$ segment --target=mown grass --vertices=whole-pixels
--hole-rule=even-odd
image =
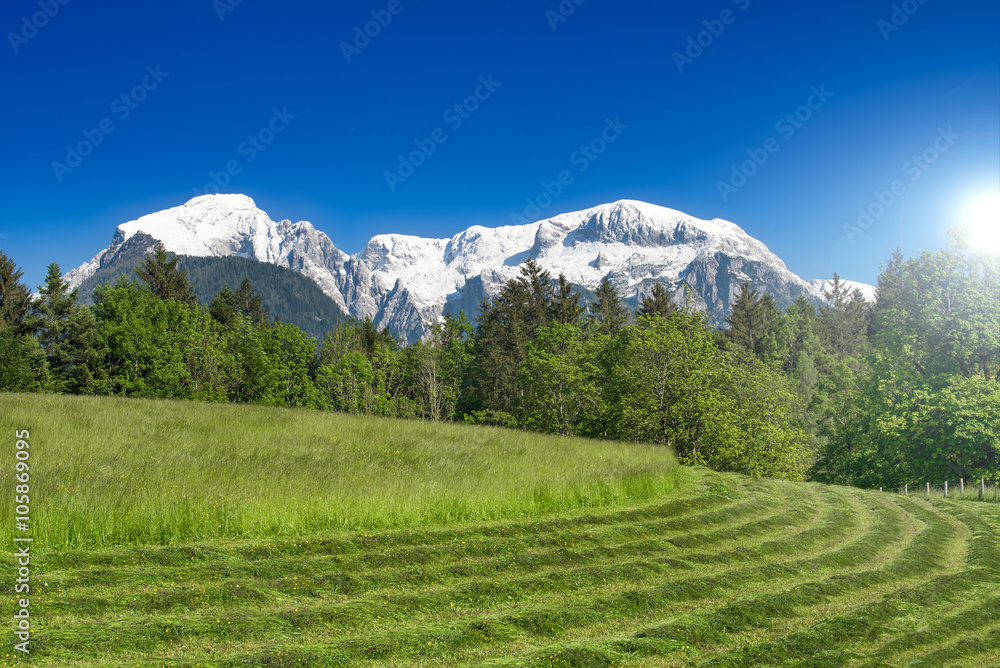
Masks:
[[[38,543],[52,549],[150,543],[166,544],[210,538],[291,536],[329,530],[364,530],[537,515],[575,507],[592,507],[647,498],[677,487],[679,470],[674,456],[664,448],[532,435],[516,431],[424,422],[364,418],[305,410],[109,398],[0,394],[0,434],[7,434],[7,452],[0,467],[0,496],[12,502],[0,504],[0,540],[9,542],[13,532],[14,430],[30,429],[33,535]]]
[[[361,529],[333,526],[295,534],[188,540],[169,543],[41,550],[33,560],[33,655],[29,660],[13,656],[14,636],[9,626],[0,630],[0,665],[48,665],[75,668],[153,666],[237,668],[288,666],[327,667],[512,667],[865,666],[1000,666],[1000,506],[718,474],[702,469],[669,469],[665,476],[680,483],[654,495],[616,498],[602,506],[568,495],[562,509],[487,519],[463,517]],[[549,461],[529,450],[553,441],[528,439],[521,461]],[[543,472],[525,472],[520,479],[544,485]],[[587,471],[581,462],[557,460],[552,465]],[[11,573],[14,559],[4,553],[0,562]],[[528,508],[538,500],[532,493],[521,498]],[[620,470],[633,471],[622,454]]]

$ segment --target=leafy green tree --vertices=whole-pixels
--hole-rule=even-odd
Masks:
[[[297,327],[290,324],[277,324],[270,328],[254,328],[261,347],[267,358],[267,367],[269,371],[265,383],[266,390],[263,394],[263,403],[293,407],[319,407],[322,402],[311,374],[316,354],[316,344]]]
[[[665,318],[657,314],[641,315],[635,326],[626,327],[607,350],[605,358],[609,375],[604,385],[608,410],[608,434],[614,438],[663,444],[673,448],[684,463],[709,465],[721,458],[733,439],[727,420],[719,420],[719,410],[723,403],[720,370],[724,362],[700,316],[677,312]]]
[[[379,330],[370,319],[354,322],[336,328],[330,332],[320,349],[316,377],[324,405],[333,409],[356,413],[385,416],[412,417],[416,412],[412,399],[406,393],[405,373],[399,341],[387,328]]]
[[[208,313],[197,305],[171,299],[163,300],[134,282],[121,279],[114,286],[104,285],[95,292],[94,312],[99,331],[97,346],[102,352],[108,379],[108,392],[129,396],[176,398],[189,398],[213,401],[225,400],[225,384],[223,374],[224,350],[215,325]]]
[[[370,412],[373,405],[377,403],[374,396],[375,386],[375,374],[370,361],[364,354],[357,350],[349,349],[318,367],[316,384],[323,398],[324,405],[329,408],[353,414],[361,414]]]
[[[578,325],[556,322],[538,330],[535,336],[528,344],[525,360],[521,364],[519,378],[523,399],[524,425],[536,431],[566,435],[575,434],[584,412],[601,410],[598,381],[599,371],[593,351],[586,346],[583,333]]]
[[[462,311],[457,319],[447,314],[443,322],[433,323],[427,340],[416,342],[407,349],[407,361],[415,386],[415,399],[420,407],[420,416],[433,420],[452,420],[455,416],[464,379],[473,358],[472,351],[473,326]]]
[[[945,250],[903,262],[898,254],[882,274],[878,299],[873,311],[867,371],[860,379],[816,466],[816,479],[868,486],[892,486],[961,477],[993,477],[1000,474],[996,428],[997,387],[1000,383],[1000,280],[998,261],[967,252],[955,235]]]
[[[713,464],[721,469],[738,471],[752,476],[802,480],[813,463],[814,455],[809,436],[801,425],[802,412],[801,401],[793,380],[784,375],[777,362],[765,362],[743,346],[734,346],[729,349],[724,383],[725,391],[726,417],[732,420],[738,435],[727,454],[728,461],[720,459]]]
[[[182,271],[177,268],[178,259],[175,255],[172,259],[161,243],[157,243],[152,255],[145,258],[140,266],[135,269],[135,273],[141,282],[147,286],[152,294],[163,300],[175,300],[189,304],[196,304],[196,298],[189,284],[186,271]]]

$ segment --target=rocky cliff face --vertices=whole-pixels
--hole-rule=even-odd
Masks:
[[[237,255],[287,267],[308,276],[346,312],[359,319],[368,317],[413,342],[425,333],[427,324],[462,309],[473,318],[482,299],[493,297],[506,281],[518,275],[520,265],[530,257],[556,277],[561,274],[588,294],[607,276],[627,301],[635,305],[660,281],[681,301],[687,299],[706,312],[712,323],[721,324],[743,281],[747,280],[785,306],[803,295],[814,303],[822,302],[821,282],[810,283],[793,274],[765,245],[728,220],[704,221],[664,207],[626,200],[525,225],[490,228],[474,226],[446,240],[399,235],[377,235],[357,255],[349,256],[336,248],[330,238],[307,222],[273,221],[247,197],[240,195],[205,195],[174,208],[149,215],[119,226],[109,247],[67,276],[77,286],[111,257],[123,251],[134,236],[148,246],[148,235],[176,254],[203,256]]]

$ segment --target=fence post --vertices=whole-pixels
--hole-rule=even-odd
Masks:
[[[948,480],[944,481],[944,497],[947,498],[948,496]]]
[[[930,495],[930,484],[931,483],[927,482],[927,496],[929,499]]]
[[[880,492],[883,492],[883,488],[881,486],[880,488]]]
[[[904,494],[908,496],[908,484],[905,484],[904,487]]]
[[[961,492],[963,496],[965,491],[964,482],[964,478],[962,478],[960,479],[961,491]]]
[[[982,493],[985,499],[985,479],[983,478],[981,478],[981,485]]]

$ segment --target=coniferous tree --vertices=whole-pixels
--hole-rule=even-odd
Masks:
[[[0,327],[6,326],[20,332],[31,302],[30,291],[27,286],[20,282],[23,273],[10,258],[0,251]]]
[[[876,337],[882,332],[896,324],[890,320],[894,314],[898,314],[899,301],[903,296],[908,278],[902,251],[897,247],[888,264],[883,267],[878,279],[875,305],[872,306],[868,333],[870,338]]]
[[[39,297],[33,301],[28,316],[25,320],[25,327],[34,335],[45,354],[49,370],[52,375],[52,390],[79,393],[92,393],[101,391],[96,383],[103,375],[100,365],[101,352],[96,348],[97,338],[97,325],[91,312],[77,304],[77,289],[69,290],[69,284],[62,278],[59,264],[53,263],[48,266],[45,284],[39,287]]]
[[[580,323],[585,312],[585,308],[580,303],[580,294],[574,291],[573,285],[566,280],[565,275],[559,274],[558,283],[552,298],[551,313],[551,320],[556,323],[576,325]]]
[[[263,306],[263,300],[260,294],[255,292],[249,279],[245,277],[238,292],[234,292],[226,283],[209,305],[209,312],[215,320],[224,326],[231,326],[240,313],[248,318],[253,326],[260,327],[269,325],[269,313],[267,308]]]
[[[861,356],[867,349],[867,338],[871,309],[865,300],[860,290],[851,291],[841,282],[839,274],[834,273],[832,289],[823,293],[829,304],[820,308],[819,330],[821,338],[828,353],[839,359],[843,359]]]
[[[596,301],[589,308],[589,322],[592,330],[604,335],[612,337],[616,336],[620,331],[630,320],[630,312],[621,299],[616,288],[612,285],[608,277],[604,277],[596,292]]]
[[[175,256],[171,258],[162,243],[158,243],[151,256],[147,256],[135,271],[140,281],[146,285],[153,294],[163,300],[175,300],[183,303],[196,304],[196,298],[190,286],[186,271],[182,271],[177,268],[178,258]]]
[[[729,328],[728,337],[732,342],[754,352],[760,359],[765,359],[769,352],[768,338],[775,334],[778,324],[778,310],[772,297],[768,294],[761,296],[748,280],[741,285],[741,290],[726,319]]]
[[[0,391],[41,391],[48,387],[48,371],[44,354],[35,338],[27,332],[24,321],[31,303],[30,290],[19,280],[24,273],[0,250]]]
[[[248,317],[255,326],[264,326],[268,324],[270,320],[270,315],[267,308],[263,306],[263,300],[261,295],[254,291],[251,281],[248,277],[244,277],[239,290],[234,296],[234,302],[239,311]]]
[[[475,339],[475,364],[470,375],[470,398],[463,407],[467,411],[490,416],[488,420],[497,423],[512,425],[516,423],[515,415],[520,409],[522,391],[517,382],[518,370],[526,355],[528,343],[539,328],[549,325],[552,299],[551,279],[548,273],[532,260],[528,260],[521,268],[521,275],[509,281],[491,303],[482,301]]]
[[[239,310],[236,305],[236,294],[226,284],[209,304],[208,310],[213,319],[225,327],[229,327],[233,325],[239,313]]]
[[[671,301],[670,295],[660,282],[654,284],[651,294],[643,297],[639,310],[639,316],[656,315],[666,318],[672,314],[680,311],[679,307]]]
[[[25,321],[25,325],[37,338],[51,361],[57,357],[65,339],[67,323],[76,306],[77,290],[69,291],[68,283],[62,279],[60,268],[56,262],[48,266],[45,284],[39,287],[39,297],[32,302],[29,314]]]

